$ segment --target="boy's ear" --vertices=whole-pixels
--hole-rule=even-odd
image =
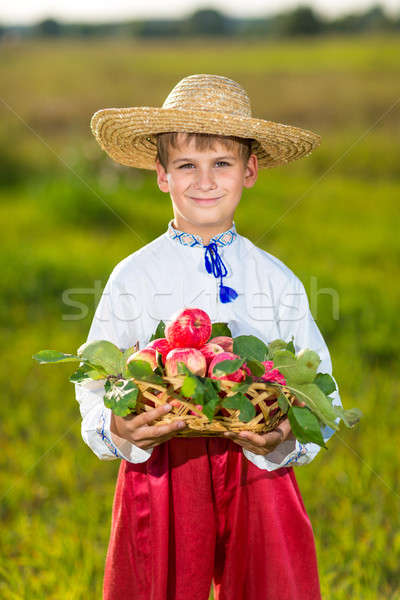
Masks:
[[[167,174],[164,168],[159,161],[160,160],[157,160],[155,165],[157,174],[157,182],[160,190],[164,192],[169,192],[168,182],[167,178]]]
[[[245,172],[244,187],[247,188],[251,188],[255,183],[257,179],[258,175],[258,163],[257,158],[253,153],[249,159]]]

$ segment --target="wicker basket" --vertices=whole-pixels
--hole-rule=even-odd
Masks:
[[[239,410],[224,408],[217,408],[214,418],[211,422],[194,403],[185,400],[179,395],[184,379],[183,375],[174,377],[162,377],[166,385],[145,383],[141,381],[133,380],[139,389],[135,412],[139,414],[172,401],[173,409],[154,423],[170,423],[178,420],[186,422],[187,428],[176,434],[183,437],[204,436],[218,436],[227,431],[237,432],[245,430],[260,434],[273,430],[281,422],[285,415],[278,405],[277,398],[280,393],[279,387],[260,381],[256,381],[248,388],[246,395],[256,408],[256,416],[250,421],[246,423],[239,420]],[[231,390],[237,383],[228,381],[221,381],[221,397],[225,398],[233,395],[237,392]],[[287,390],[283,388],[283,392],[291,405],[294,399]]]

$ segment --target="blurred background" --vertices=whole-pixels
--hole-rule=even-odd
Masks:
[[[115,263],[164,232],[172,213],[169,201],[158,190],[153,173],[118,167],[97,147],[88,125],[95,110],[111,106],[160,105],[178,80],[193,73],[213,73],[231,77],[247,89],[255,116],[311,129],[322,136],[322,146],[309,157],[284,167],[261,173],[256,188],[244,195],[235,220],[240,233],[285,262],[302,280],[310,296],[311,309],[328,344],[345,407],[360,406],[365,416],[354,430],[341,430],[312,464],[295,471],[315,531],[323,600],[392,600],[400,598],[399,456],[398,447],[399,358],[400,250],[399,228],[400,172],[400,14],[395,4],[368,5],[364,2],[269,3],[213,3],[213,9],[189,0],[158,4],[154,0],[139,8],[117,0],[102,14],[97,3],[18,2],[0,9],[0,162],[2,354],[2,405],[0,598],[6,600],[99,599],[118,461],[101,463],[80,438],[80,414],[68,378],[72,371],[67,365],[39,366],[30,357],[44,347],[74,353],[85,339],[101,292]]]

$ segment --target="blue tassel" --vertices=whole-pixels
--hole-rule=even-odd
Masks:
[[[218,247],[216,243],[211,243],[207,246],[205,246],[205,267],[208,273],[214,275],[214,277],[220,279],[219,296],[221,303],[227,303],[231,302],[237,298],[238,294],[234,289],[223,285],[222,280],[227,275],[228,271],[221,258],[218,252]]]
[[[219,296],[222,303],[227,303],[231,302],[237,298],[238,294],[234,289],[227,286],[222,286],[224,285],[220,284],[219,292]]]
[[[211,274],[213,270],[212,265],[208,256],[205,253],[205,266],[208,273]]]

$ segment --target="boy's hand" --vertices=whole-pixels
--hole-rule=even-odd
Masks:
[[[132,414],[125,417],[119,417],[112,413],[110,427],[112,435],[113,434],[127,440],[141,449],[149,449],[159,445],[176,435],[179,430],[183,429],[186,425],[184,421],[180,421],[172,423],[152,425],[155,420],[159,418],[167,412],[171,410],[172,405],[163,405],[147,412],[136,415]]]
[[[230,439],[244,448],[255,454],[266,455],[276,449],[279,444],[287,440],[295,440],[294,436],[291,430],[290,423],[286,417],[275,430],[262,435],[257,434],[247,431],[243,431],[239,433],[225,432],[224,436]]]

